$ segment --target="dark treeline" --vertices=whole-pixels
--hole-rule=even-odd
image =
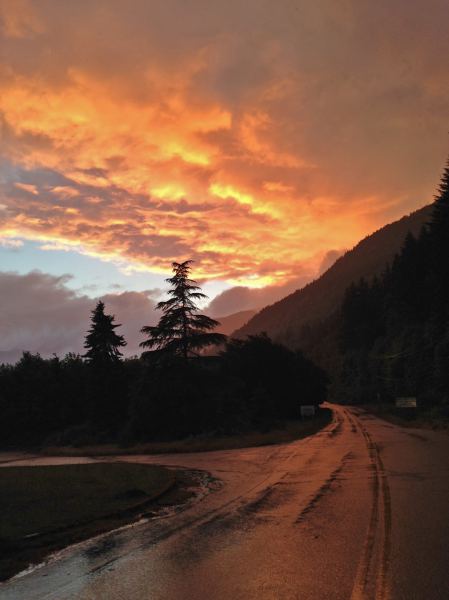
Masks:
[[[449,411],[449,162],[442,177],[429,223],[424,226],[419,236],[408,235],[400,252],[380,277],[369,281],[363,279],[347,288],[341,309],[325,321],[304,329],[305,348],[331,375],[333,381],[331,395],[337,401],[354,403],[377,402],[390,403],[398,396],[415,396],[422,408],[437,407],[437,412],[448,415]]]
[[[318,404],[325,401],[328,381],[325,373],[302,355],[273,342],[265,335],[249,337],[245,340],[229,340],[219,356],[206,356],[200,352],[205,346],[225,342],[224,336],[211,331],[218,322],[198,313],[196,301],[204,297],[195,282],[189,278],[190,261],[174,264],[174,275],[170,280],[169,299],[157,305],[163,314],[157,326],[143,326],[142,331],[148,338],[141,344],[145,350],[140,358],[122,359],[121,348],[127,344],[118,331],[114,316],[105,314],[105,305],[100,301],[92,312],[91,326],[86,336],[84,356],[70,354],[62,359],[55,357],[47,359],[26,352],[15,365],[1,365],[0,370],[0,442],[2,447],[31,447],[39,445],[79,445],[112,442],[126,444],[177,439],[203,433],[235,433],[253,429],[266,430],[278,425],[287,419],[298,418],[300,404]]]
[[[0,438],[2,447],[30,447],[41,444],[60,445],[114,442],[127,443],[175,439],[208,432],[229,434],[254,429],[267,430],[291,418],[298,418],[300,404],[318,404],[325,400],[327,381],[325,374],[298,352],[293,352],[263,336],[254,336],[245,341],[230,341],[220,357],[202,357],[187,359],[168,355],[155,360],[150,357],[118,360],[113,364],[93,364],[75,354],[47,359],[26,352],[16,365],[1,365],[0,370]]]

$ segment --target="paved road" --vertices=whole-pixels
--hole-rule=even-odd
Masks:
[[[428,431],[403,429],[377,419],[358,410],[334,406],[334,422],[315,436],[289,444],[255,449],[137,458],[141,462],[153,462],[206,470],[222,481],[222,485],[182,512],[99,537],[61,552],[46,565],[0,587],[0,600],[69,600],[250,600],[254,599],[287,600],[449,600],[449,436]]]

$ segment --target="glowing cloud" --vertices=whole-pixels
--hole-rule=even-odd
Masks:
[[[181,0],[165,3],[135,0],[132,12],[120,1],[79,3],[57,2],[30,3],[20,0],[3,3],[0,15],[4,61],[0,71],[1,151],[1,186],[0,234],[5,243],[19,244],[21,239],[39,240],[45,249],[67,248],[118,263],[125,269],[167,272],[171,261],[194,257],[199,279],[219,279],[245,287],[279,286],[295,280],[299,273],[316,273],[329,248],[345,248],[382,224],[429,201],[445,153],[449,89],[446,60],[449,42],[441,27],[447,15],[447,3],[440,2],[430,12],[426,2],[371,3],[349,0],[337,11],[333,0],[318,2],[199,2],[196,10]],[[425,11],[427,28],[415,28]],[[388,22],[381,18],[388,11]]]

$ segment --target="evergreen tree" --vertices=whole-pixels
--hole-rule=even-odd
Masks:
[[[91,327],[85,338],[85,342],[84,347],[87,351],[84,357],[93,363],[100,364],[106,364],[118,361],[122,355],[119,348],[126,346],[126,342],[123,336],[116,333],[114,330],[122,325],[114,323],[115,315],[106,315],[104,312],[105,304],[100,300],[92,312],[91,323]]]
[[[222,344],[227,338],[222,334],[209,332],[220,323],[205,315],[199,314],[196,301],[208,297],[201,292],[197,282],[189,278],[192,260],[188,260],[182,263],[172,262],[174,276],[165,280],[172,286],[168,293],[170,297],[168,300],[159,302],[156,308],[164,313],[156,326],[144,326],[141,331],[150,337],[139,345],[144,348],[154,349],[181,356],[186,359],[197,351],[209,345]]]
[[[441,180],[435,200],[431,222],[429,223],[430,251],[429,279],[432,295],[430,299],[433,307],[434,315],[434,327],[441,333],[449,324],[449,310],[448,306],[449,286],[449,173],[449,160]]]
[[[449,236],[449,160],[448,158],[435,199],[431,221],[429,223],[431,234],[440,241],[446,241],[448,244]]]

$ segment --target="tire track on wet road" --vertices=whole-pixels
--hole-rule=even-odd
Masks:
[[[356,571],[356,576],[350,600],[389,600],[388,578],[391,549],[391,531],[392,519],[390,487],[378,446],[362,423],[359,418],[345,409],[345,414],[352,426],[356,428],[364,438],[368,452],[372,471],[372,499],[370,519],[366,536],[364,549]]]

